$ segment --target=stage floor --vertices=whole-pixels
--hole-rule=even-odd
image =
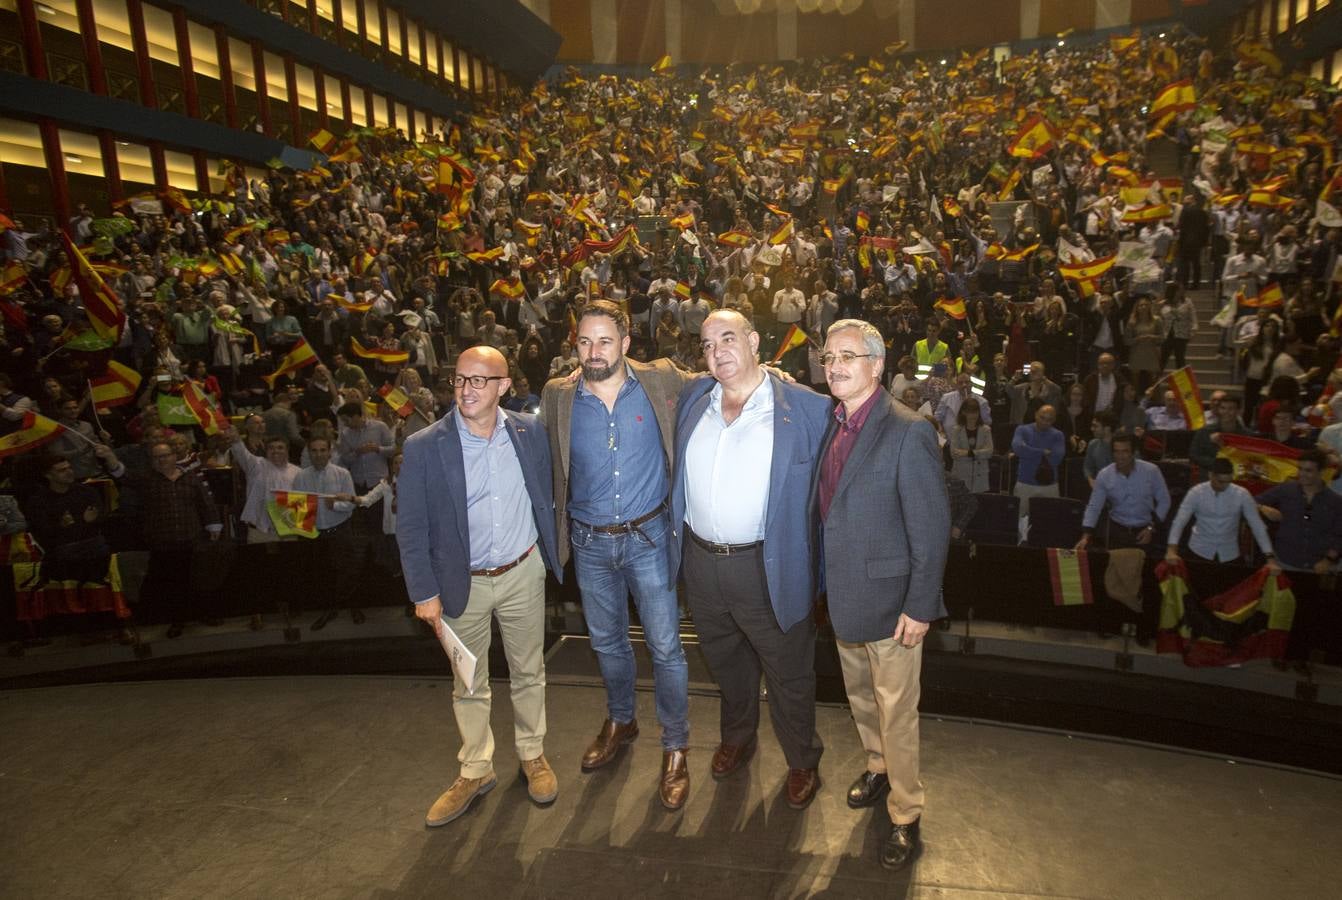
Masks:
[[[785,764],[768,728],[749,769],[720,784],[707,775],[716,739],[717,699],[692,696],[691,798],[682,813],[665,813],[653,794],[660,758],[651,694],[639,693],[640,739],[609,769],[583,776],[577,761],[603,717],[603,692],[591,686],[550,685],[547,755],[560,777],[560,799],[549,809],[532,806],[515,772],[506,684],[494,683],[498,787],[462,819],[436,830],[423,827],[423,814],[456,774],[456,734],[447,679],[328,676],[131,683],[1,692],[0,868],[11,897],[723,897],[1219,897],[1330,897],[1342,879],[1342,780],[1187,753],[990,724],[923,718],[923,757],[929,804],[924,823],[925,854],[909,872],[890,876],[875,860],[889,827],[882,811],[851,811],[843,794],[864,763],[845,707],[820,707],[824,787],[810,809],[795,813],[780,798]]]

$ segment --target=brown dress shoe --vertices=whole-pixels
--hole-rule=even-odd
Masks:
[[[672,811],[682,809],[688,797],[690,782],[687,765],[687,751],[682,749],[664,751],[662,773],[659,789],[660,799],[665,808]]]
[[[589,772],[607,765],[614,760],[621,746],[632,742],[638,735],[637,720],[622,724],[617,724],[608,719],[603,724],[601,731],[585,752],[581,764],[582,771]]]
[[[557,779],[551,767],[543,754],[533,759],[520,762],[519,770],[527,782],[529,796],[535,803],[543,805],[551,803],[556,799],[558,791]]]
[[[809,805],[814,798],[820,786],[821,781],[817,769],[795,769],[789,769],[786,785],[786,798],[788,805],[794,809],[803,809]]]
[[[720,744],[713,756],[711,764],[712,777],[716,780],[720,780],[729,776],[745,765],[752,758],[757,746],[757,740],[753,735],[746,743],[737,745],[725,743]]]
[[[493,772],[483,777],[474,779],[459,777],[435,802],[426,816],[425,824],[429,827],[436,827],[449,823],[467,812],[475,799],[487,793],[496,786],[497,780]]]

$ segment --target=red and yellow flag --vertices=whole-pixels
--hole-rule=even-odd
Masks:
[[[674,290],[675,295],[682,299],[690,299],[692,292],[690,285],[683,281],[677,281]]]
[[[120,301],[70,238],[62,231],[61,238],[68,257],[72,263],[72,275],[79,289],[80,297],[93,330],[103,339],[119,340],[126,318]]]
[[[320,499],[316,494],[281,491],[274,491],[272,498],[267,501],[266,510],[279,536],[299,536],[307,538],[315,538],[319,535],[316,524],[317,508]]]
[[[794,235],[794,223],[793,219],[789,217],[770,235],[768,243],[772,246],[778,246],[786,243],[792,239]]]
[[[28,282],[26,267],[21,261],[11,260],[5,264],[3,271],[0,271],[0,296],[5,296],[26,286]]]
[[[958,320],[963,320],[967,318],[967,312],[965,302],[962,297],[943,297],[934,302],[934,308],[941,309],[949,316]]]
[[[1173,213],[1170,205],[1165,203],[1155,204],[1143,204],[1143,205],[1126,209],[1122,216],[1121,221],[1128,223],[1142,223],[1158,221],[1170,217]]]
[[[489,289],[490,294],[499,294],[510,299],[515,299],[525,294],[525,287],[520,277],[501,277],[492,282]]]
[[[669,220],[670,226],[682,231],[695,228],[695,217],[692,212],[688,212]]]
[[[1010,199],[1022,178],[1022,174],[1018,169],[1012,171],[1005,181],[1001,189],[998,193],[998,201],[1004,201]]]
[[[1003,261],[1022,261],[1037,251],[1041,244],[1036,243],[1014,251],[1007,251],[1005,249],[999,259]]]
[[[351,348],[354,354],[362,358],[375,360],[392,365],[402,365],[409,361],[409,352],[405,350],[385,350],[380,348],[368,349],[362,346],[357,339],[351,338]]]
[[[1254,308],[1270,308],[1279,307],[1284,304],[1284,298],[1282,290],[1279,284],[1274,282],[1263,286],[1256,297],[1248,298],[1237,293],[1237,302],[1244,306]]]
[[[336,144],[336,136],[326,129],[320,129],[310,137],[309,142],[313,147],[323,154],[329,154]]]
[[[1298,470],[1298,458],[1301,451],[1269,439],[1221,432],[1221,449],[1217,456],[1229,459],[1234,465],[1234,481],[1256,495],[1276,485],[1296,477]]]
[[[188,379],[182,386],[181,394],[187,408],[207,435],[215,435],[228,428],[229,424],[228,419],[207,394],[203,391],[198,382]]]
[[[1093,605],[1094,599],[1091,584],[1087,553],[1083,551],[1049,548],[1047,553],[1054,606]]]
[[[500,246],[496,246],[482,252],[469,252],[465,254],[467,258],[474,262],[481,264],[487,264],[496,261],[502,257],[504,253],[504,248]]]
[[[963,210],[955,200],[950,197],[945,197],[942,202],[944,212],[953,217],[959,217],[963,215]]]
[[[384,384],[378,393],[385,403],[393,409],[397,414],[403,418],[410,416],[414,411],[414,407],[410,399],[401,388],[395,387],[390,384]]]
[[[803,329],[794,323],[790,327],[775,354],[770,361],[771,365],[777,363],[790,351],[807,343],[810,339]]]
[[[305,339],[300,338],[294,347],[281,361],[277,370],[273,373],[262,377],[272,389],[276,379],[288,373],[318,362],[318,356]],[[351,342],[356,349],[360,345],[351,338]]]
[[[870,222],[870,214],[864,210],[860,210],[856,216],[855,224],[857,232],[864,233],[869,230]]]
[[[1268,46],[1259,42],[1250,40],[1245,40],[1235,45],[1235,52],[1240,61],[1264,66],[1274,74],[1280,74],[1282,70],[1282,61]]]
[[[92,401],[97,412],[104,413],[116,406],[128,403],[133,400],[142,380],[138,372],[114,360],[109,360],[106,374],[90,380],[90,390]]]
[[[1117,253],[1109,256],[1100,258],[1089,262],[1062,264],[1058,266],[1059,273],[1065,278],[1080,281],[1091,281],[1104,275],[1113,267],[1117,258]]]
[[[1187,366],[1170,374],[1167,379],[1168,386],[1174,392],[1189,430],[1197,430],[1205,425],[1205,417],[1198,384],[1191,366]]]
[[[1297,603],[1286,574],[1272,575],[1266,566],[1224,592],[1199,602],[1200,614],[1189,616],[1189,573],[1185,564],[1181,561],[1173,565],[1162,562],[1155,568],[1162,596],[1156,643],[1157,653],[1180,653],[1188,666],[1230,665],[1258,658],[1280,658],[1285,656]]]
[[[373,301],[359,302],[352,300],[345,294],[328,294],[326,298],[332,300],[340,306],[350,312],[366,313],[373,307]]]
[[[738,230],[732,230],[718,234],[717,239],[718,243],[725,246],[740,247],[748,246],[754,242],[754,236],[747,232]]]
[[[1056,137],[1050,124],[1042,116],[1035,114],[1025,121],[1007,148],[1010,156],[1027,159],[1035,159],[1045,154],[1054,147]]]
[[[664,55],[655,62],[651,68],[652,73],[661,75],[674,71],[674,65],[671,59],[670,55]]]
[[[29,451],[45,445],[64,432],[65,428],[55,421],[33,412],[27,412],[19,429],[0,438],[0,459]]]
[[[1161,119],[1167,115],[1174,114],[1196,108],[1196,94],[1192,81],[1188,79],[1182,79],[1166,86],[1156,96],[1150,105],[1148,111],[1149,117],[1153,119]]]

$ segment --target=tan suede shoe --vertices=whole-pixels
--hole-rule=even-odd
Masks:
[[[529,797],[537,804],[548,804],[554,801],[558,792],[557,777],[543,754],[533,759],[521,761],[519,771],[527,781]]]
[[[497,785],[497,779],[492,770],[487,776],[474,779],[459,777],[435,802],[426,817],[425,824],[429,827],[437,827],[449,823],[467,812],[475,799],[487,793]]]

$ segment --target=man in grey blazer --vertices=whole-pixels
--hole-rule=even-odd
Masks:
[[[920,846],[919,823],[925,797],[919,775],[919,702],[922,643],[930,622],[947,614],[940,594],[952,523],[934,426],[899,403],[880,387],[886,347],[878,330],[867,322],[846,318],[831,325],[821,359],[832,394],[840,402],[823,445],[811,493],[813,510],[819,519],[830,618],[835,632],[850,706],[867,758],[867,768],[848,791],[848,804],[854,808],[875,806],[888,791],[887,808],[894,827],[879,856],[883,866],[898,870],[913,860]]]

